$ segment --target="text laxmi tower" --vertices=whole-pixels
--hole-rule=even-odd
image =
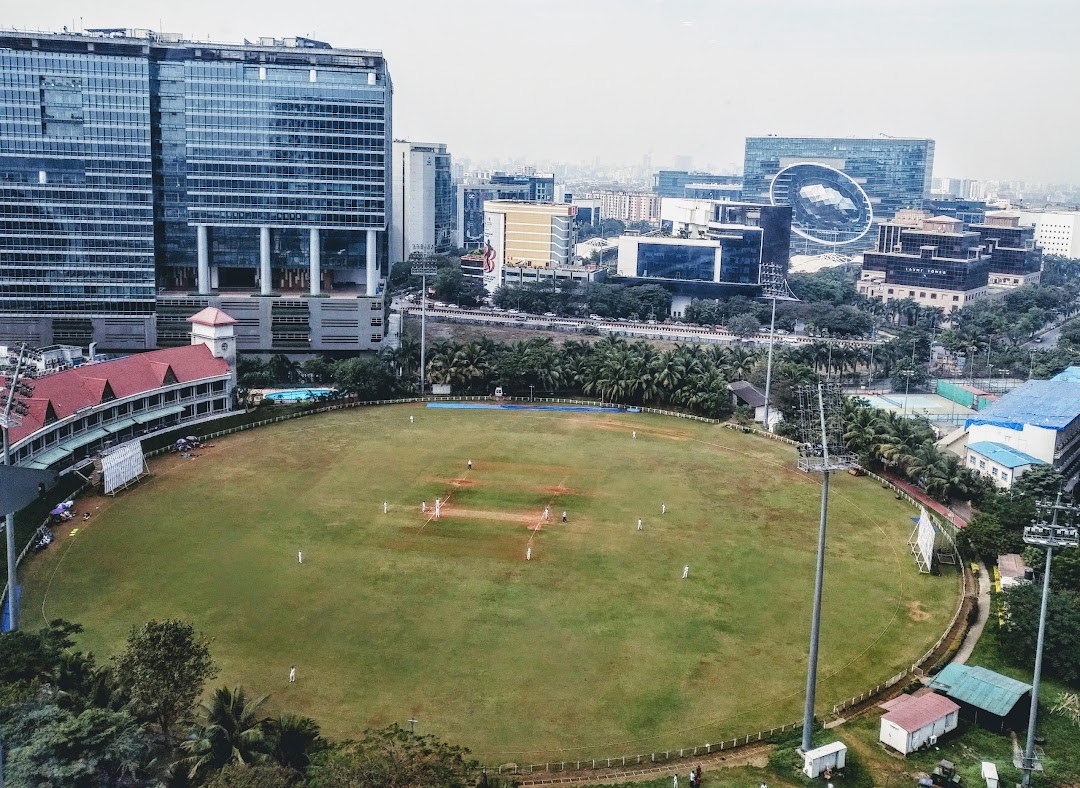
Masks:
[[[102,349],[132,350],[187,343],[186,316],[208,305],[225,309],[238,320],[236,337],[240,350],[349,350],[377,348],[383,337],[386,310],[381,293],[390,185],[392,82],[381,52],[343,49],[305,38],[265,39],[240,45],[195,42],[145,31],[113,29],[76,34],[0,33],[0,345],[23,340],[35,345],[97,342]]]

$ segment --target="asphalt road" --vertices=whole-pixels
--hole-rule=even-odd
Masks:
[[[595,327],[604,333],[621,336],[714,343],[731,343],[768,344],[768,332],[751,337],[740,337],[730,332],[705,327],[664,323],[625,322],[613,320],[519,314],[476,308],[465,309],[427,305],[428,317],[465,323],[542,328],[551,327],[572,331],[579,331],[588,327]],[[821,340],[812,337],[778,334],[775,339],[779,343],[797,345]],[[415,316],[420,315],[420,307],[411,302],[398,299],[393,304],[394,308]],[[839,345],[857,345],[868,346],[881,343],[867,340],[845,340],[833,340]]]

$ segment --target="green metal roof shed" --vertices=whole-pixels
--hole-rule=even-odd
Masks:
[[[978,721],[978,710],[997,718],[996,722],[1003,729],[1015,711],[1026,716],[1028,709],[1026,703],[1017,711],[1017,704],[1033,689],[1030,685],[981,667],[953,663],[947,666],[931,680],[930,687],[940,691],[955,701],[974,710]]]

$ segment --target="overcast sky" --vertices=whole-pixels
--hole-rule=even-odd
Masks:
[[[63,25],[147,27],[193,37],[232,41],[267,36],[311,35],[337,46],[384,50],[395,85],[394,137],[446,142],[454,154],[476,159],[517,157],[569,161],[639,162],[648,153],[656,166],[688,154],[697,168],[741,166],[744,137],[761,133],[926,136],[937,140],[935,176],[1080,183],[1080,0],[521,0],[182,0],[152,3],[145,0],[34,0],[5,0],[0,25],[58,31]]]

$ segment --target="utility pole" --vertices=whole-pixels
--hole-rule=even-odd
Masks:
[[[768,348],[765,388],[764,425],[765,429],[771,432],[770,415],[771,404],[770,400],[771,394],[772,368],[775,339],[775,324],[777,300],[798,301],[790,289],[781,266],[775,263],[763,263],[760,270],[759,275],[763,295],[771,300],[771,315]]]

